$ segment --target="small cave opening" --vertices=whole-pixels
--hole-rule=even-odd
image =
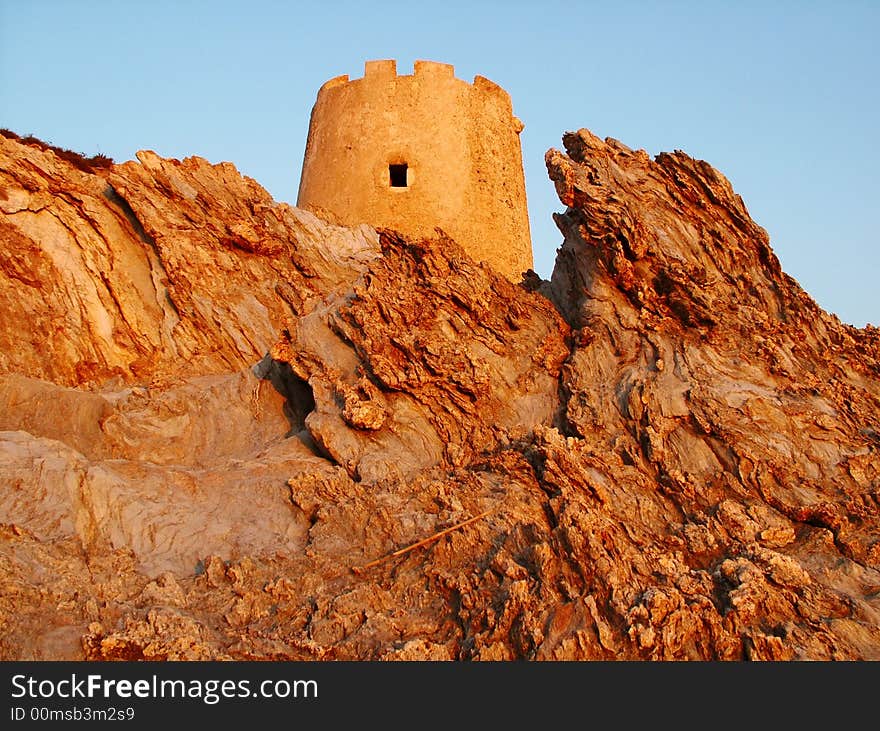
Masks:
[[[283,413],[289,425],[288,437],[296,435],[305,428],[305,419],[315,408],[315,399],[311,388],[308,383],[296,375],[288,363],[276,360],[267,355],[254,367],[254,374],[262,380],[268,380],[273,387],[285,400],[283,407]]]
[[[399,163],[397,164],[389,164],[389,176],[390,186],[396,188],[404,188],[408,187],[408,167],[407,163]]]

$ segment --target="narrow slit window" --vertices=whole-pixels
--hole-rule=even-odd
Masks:
[[[390,187],[403,188],[408,187],[408,166],[405,162],[398,164],[390,164],[389,169]]]

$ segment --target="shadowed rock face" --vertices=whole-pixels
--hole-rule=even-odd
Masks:
[[[228,164],[158,159],[154,154],[89,175],[46,152],[0,137],[0,438],[0,658],[111,659],[880,659],[878,488],[880,484],[880,339],[875,328],[855,329],[826,314],[781,270],[764,233],[718,171],[679,152],[650,157],[583,130],[564,136],[566,152],[548,151],[546,165],[566,210],[555,218],[565,238],[550,282],[531,277],[518,286],[473,260],[448,238],[411,242],[390,231],[338,228],[272,199]]]

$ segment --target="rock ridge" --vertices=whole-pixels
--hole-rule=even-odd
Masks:
[[[721,173],[679,151],[654,157],[581,128],[546,155],[547,170],[565,210],[555,216],[563,238],[549,282],[530,272],[518,285],[473,260],[448,236],[410,240],[391,230],[341,228],[280,202],[228,163],[165,159],[145,150],[133,161],[85,172],[52,152],[0,136],[0,624],[2,659],[289,660],[860,660],[880,658],[880,507],[880,340],[876,327],[852,328],[826,313],[781,268],[768,239]]]

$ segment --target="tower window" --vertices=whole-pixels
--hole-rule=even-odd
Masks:
[[[402,163],[398,164],[389,164],[389,171],[390,187],[405,188],[408,186],[408,167],[407,163]]]

